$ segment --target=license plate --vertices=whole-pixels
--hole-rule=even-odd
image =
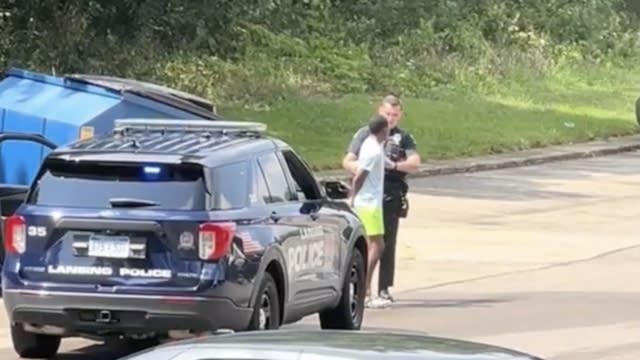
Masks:
[[[129,237],[121,236],[94,236],[89,239],[89,244],[88,255],[93,257],[114,258],[122,258],[120,259],[128,258],[130,254],[130,241]]]

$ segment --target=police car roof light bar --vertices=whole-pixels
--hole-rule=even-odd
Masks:
[[[259,122],[210,120],[190,120],[168,119],[115,119],[114,132],[119,133],[129,130],[174,131],[193,132],[248,132],[261,134],[267,131],[267,125]]]

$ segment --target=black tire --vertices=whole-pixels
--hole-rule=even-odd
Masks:
[[[327,329],[350,330],[360,330],[364,316],[364,303],[366,292],[365,268],[364,257],[359,249],[354,248],[351,257],[343,286],[342,293],[339,304],[335,308],[319,313],[321,329]]]
[[[274,330],[280,328],[280,304],[277,286],[271,274],[265,273],[260,284],[258,294],[253,305],[253,313],[249,327],[247,330],[251,331],[260,330]]]
[[[22,324],[11,324],[11,334],[14,350],[21,358],[30,359],[49,359],[54,357],[57,353],[62,339],[58,336],[31,333],[24,330]]]

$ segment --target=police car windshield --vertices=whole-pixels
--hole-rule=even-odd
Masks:
[[[201,167],[194,165],[155,165],[135,163],[128,164],[104,163],[73,163],[57,159],[47,161],[34,189],[27,200],[27,203],[48,206],[99,208],[110,208],[121,204],[113,199],[134,199],[139,203],[145,203],[144,209],[179,210],[205,210],[206,188]]]

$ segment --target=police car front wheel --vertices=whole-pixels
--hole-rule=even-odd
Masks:
[[[14,350],[21,358],[30,359],[53,358],[58,351],[62,339],[58,336],[38,334],[27,332],[21,323],[15,323],[11,325],[11,334]]]

